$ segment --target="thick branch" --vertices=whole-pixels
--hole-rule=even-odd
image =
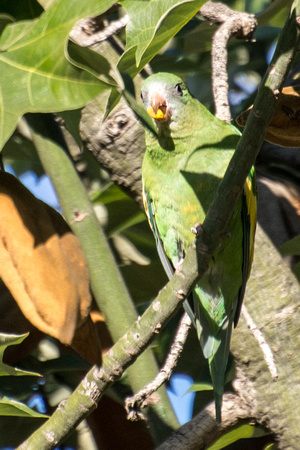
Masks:
[[[237,373],[238,377],[235,387],[238,394],[227,393],[223,396],[222,417],[222,423],[218,426],[214,418],[214,412],[215,406],[212,402],[203,410],[192,419],[170,435],[170,437],[156,450],[203,450],[207,448],[221,436],[235,427],[241,420],[248,419],[254,415],[255,406],[254,393],[253,387],[248,379],[242,371],[238,368]]]
[[[257,339],[250,333],[243,316],[232,335],[231,349],[236,363],[251,381],[254,391],[253,416],[257,422],[265,426],[274,433],[280,449],[297,448],[300,440],[300,413],[299,352],[300,346],[299,325],[300,315],[299,302],[300,294],[299,285],[288,267],[282,260],[280,255],[259,226],[256,235],[256,251],[251,276],[247,285],[245,303],[249,312],[255,319],[256,327],[263,336],[272,353],[272,358],[275,362],[278,379],[274,380],[267,365],[267,361],[262,357],[262,351]],[[247,391],[234,384],[235,388],[241,396],[248,396]]]

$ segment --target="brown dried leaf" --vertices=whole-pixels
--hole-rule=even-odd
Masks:
[[[89,274],[83,253],[79,242],[59,213],[35,197],[13,176],[0,170],[0,276],[14,297],[25,317],[38,329],[56,338],[65,344],[72,345],[75,350],[78,342],[82,339],[88,338],[84,352],[78,351],[81,355],[92,362],[99,362],[101,357],[94,328],[90,326],[91,319],[89,315],[91,304],[91,295],[89,285]],[[93,340],[96,350],[88,349]],[[91,358],[87,355],[90,350],[92,354]],[[81,343],[81,350],[85,344]],[[97,353],[97,361],[94,360]]]
[[[283,88],[283,89],[278,101],[274,114],[265,136],[265,140],[266,140],[272,143],[286,147],[300,147],[300,86],[291,86]],[[241,113],[236,119],[237,125],[244,127],[252,108],[252,106]]]

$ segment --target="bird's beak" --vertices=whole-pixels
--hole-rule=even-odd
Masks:
[[[152,94],[151,99],[151,105],[148,109],[147,112],[149,116],[157,120],[164,120],[168,119],[168,113],[166,100],[164,96],[160,93],[156,91]]]

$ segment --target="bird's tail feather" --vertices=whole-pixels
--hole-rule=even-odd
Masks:
[[[221,414],[222,400],[224,389],[225,377],[229,354],[232,328],[232,319],[230,318],[226,320],[216,334],[213,333],[209,324],[203,312],[198,299],[196,298],[194,302],[195,316],[196,328],[198,336],[204,356],[208,359],[210,372],[214,391],[216,414],[216,420],[218,424],[221,423]]]
[[[212,382],[214,390],[215,404],[216,410],[216,420],[219,425],[221,422],[221,415],[222,399],[224,391],[225,378],[227,365],[228,361],[232,328],[232,320],[226,321],[216,337],[212,337],[216,340],[216,344],[217,345],[213,346],[213,350],[211,355],[208,360]]]

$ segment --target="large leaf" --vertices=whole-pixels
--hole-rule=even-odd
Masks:
[[[175,34],[194,16],[205,1],[201,0],[192,1],[190,0],[156,0],[144,1],[124,0],[120,2],[129,15],[130,19],[126,29],[126,50],[119,63],[119,70],[127,72],[132,76],[136,75]]]
[[[93,363],[100,361],[101,355],[94,329],[89,313],[92,299],[90,289],[88,269],[78,240],[59,213],[35,197],[13,176],[0,170],[0,236],[0,273],[1,277],[25,316],[32,324],[43,332],[51,335],[67,345],[71,345],[82,356]],[[42,140],[45,148],[48,141]]]
[[[70,63],[65,57],[66,45],[70,30],[79,19],[92,15],[100,14],[106,11],[113,2],[109,0],[73,0],[71,5],[67,6],[65,0],[58,0],[37,19],[26,22],[19,22],[8,25],[2,34],[0,42],[0,75],[1,97],[0,124],[0,149],[12,133],[20,116],[27,112],[50,112],[76,109],[84,105],[104,89],[110,87],[107,83],[98,79],[94,74]]]

